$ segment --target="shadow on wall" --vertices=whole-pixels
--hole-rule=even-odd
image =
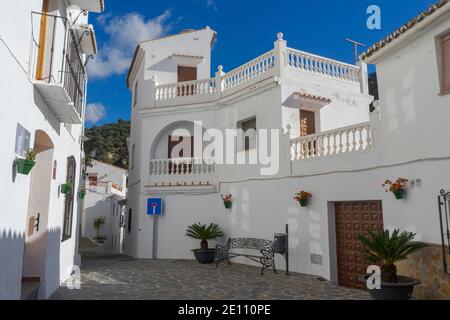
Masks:
[[[25,234],[21,232],[2,230],[0,232],[0,300],[8,299],[17,300],[21,298],[22,281],[23,277],[34,278],[40,278],[41,283],[39,288],[38,297],[42,299],[48,298],[60,285],[60,260],[61,230],[58,228],[43,232],[25,245],[30,248],[38,248],[33,256],[33,250],[27,264],[29,265],[24,265]],[[40,248],[45,242],[47,247],[42,250]]]
[[[20,299],[22,272],[22,265],[24,246],[24,242],[25,236],[24,232],[1,230],[0,228],[0,300],[9,299]]]

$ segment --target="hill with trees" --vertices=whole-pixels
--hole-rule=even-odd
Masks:
[[[88,165],[91,159],[98,160],[108,164],[123,168],[128,169],[128,151],[126,139],[130,136],[130,121],[120,119],[114,123],[105,124],[101,126],[95,126],[85,129],[85,135],[89,140],[84,143],[84,147],[86,156],[86,161]]]

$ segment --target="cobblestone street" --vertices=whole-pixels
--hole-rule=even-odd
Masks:
[[[176,260],[138,260],[121,256],[111,257],[83,257],[81,290],[71,290],[63,286],[50,298],[59,300],[126,299],[166,300],[189,299],[227,299],[257,300],[290,299],[298,300],[311,299],[327,300],[358,299],[369,299],[367,292],[335,286],[327,281],[320,280],[316,277],[302,274],[292,274],[288,277],[283,273],[275,274],[270,270],[266,270],[265,275],[260,276],[260,268],[237,264],[230,266],[223,264],[218,268],[214,265],[200,265],[196,261]]]

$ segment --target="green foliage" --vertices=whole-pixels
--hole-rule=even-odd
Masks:
[[[186,236],[197,240],[212,240],[223,236],[224,234],[218,224],[212,223],[208,226],[204,224],[197,223],[189,226],[186,232]]]
[[[412,253],[426,246],[425,244],[418,242],[412,242],[416,235],[416,234],[406,231],[401,233],[397,228],[392,234],[388,230],[373,232],[375,231],[370,231],[368,236],[359,235],[358,239],[364,244],[366,257],[372,262],[381,264],[382,265],[393,265],[397,262],[406,259]]]
[[[103,217],[96,217],[94,220],[94,224],[93,222],[94,227],[97,231],[97,238],[100,238],[100,231],[104,224],[105,224],[106,218],[102,216]]]
[[[85,160],[86,166],[91,166],[93,159],[109,164],[126,169],[128,169],[128,152],[126,140],[130,135],[130,121],[122,120],[121,119],[114,123],[106,124],[102,126],[94,126],[85,130],[85,135],[89,140],[84,143],[86,158]]]
[[[30,147],[26,153],[26,159],[29,160],[34,161],[36,157],[36,152],[32,149]]]

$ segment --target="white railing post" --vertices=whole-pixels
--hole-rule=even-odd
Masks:
[[[361,61],[358,61],[356,65],[359,67],[358,75],[361,88],[361,93],[368,95],[369,95],[368,73],[368,68],[366,63],[360,60]]]
[[[276,75],[282,78],[284,77],[285,67],[287,64],[287,41],[283,39],[283,34],[284,33],[280,32],[277,35],[277,39],[274,43],[274,49],[276,69]]]
[[[158,90],[157,86],[158,86],[157,78],[154,74],[150,79],[144,81],[144,86],[145,90],[141,90],[141,97],[138,97],[138,102],[139,101],[141,101],[141,108],[151,107],[155,107],[155,103],[157,99]],[[142,100],[139,100],[141,98],[142,96]]]
[[[223,71],[223,67],[224,66],[220,65],[218,66],[218,70],[215,74],[215,84],[216,98],[219,99],[222,97],[222,93],[224,90],[224,77],[225,73]]]

